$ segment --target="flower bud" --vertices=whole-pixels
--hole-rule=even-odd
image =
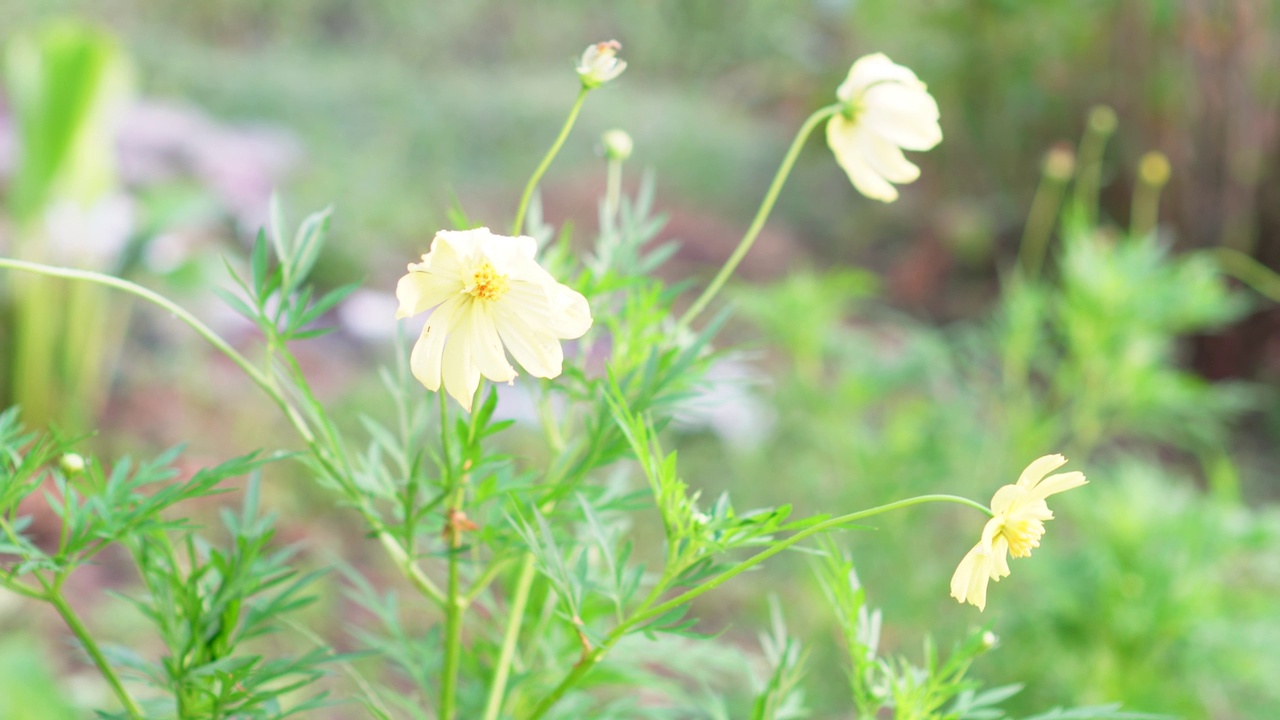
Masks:
[[[1171,168],[1168,159],[1164,154],[1157,151],[1152,151],[1143,155],[1139,162],[1139,175],[1143,183],[1155,187],[1161,187],[1168,182],[1171,172]]]
[[[1097,105],[1090,109],[1088,117],[1088,123],[1090,130],[1098,134],[1108,136],[1115,131],[1118,121],[1115,111],[1110,107],[1106,105]]]
[[[577,67],[577,71],[584,88],[593,89],[615,78],[625,70],[627,63],[617,58],[617,53],[621,48],[621,44],[615,40],[590,45],[583,53]]]
[[[631,137],[626,131],[619,129],[615,129],[604,132],[601,139],[606,158],[612,161],[624,162],[631,156],[633,149],[633,142]]]
[[[984,632],[981,637],[981,642],[983,650],[989,650],[995,647],[999,642],[999,637],[989,630]]]
[[[1053,146],[1045,155],[1043,166],[1043,174],[1052,179],[1064,182],[1070,180],[1074,172],[1075,158],[1074,153],[1069,145],[1060,143]]]
[[[84,472],[86,467],[86,461],[82,456],[76,453],[66,453],[59,459],[59,466],[65,476],[69,477],[74,477],[78,476]]]

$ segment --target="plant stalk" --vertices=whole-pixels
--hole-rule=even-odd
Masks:
[[[818,124],[840,111],[844,104],[836,103],[819,109],[809,116],[800,128],[776,173],[770,186],[751,224],[733,253],[703,292],[679,320],[677,328],[684,329],[702,312],[723,286],[750,249],[762,229],[791,170],[806,140]]]
[[[593,652],[583,656],[555,689],[550,692],[525,720],[539,720],[563,697],[566,692],[589,672],[604,656],[611,647],[632,629],[686,603],[810,536],[859,520],[890,511],[930,502],[951,502],[969,506],[991,515],[989,508],[969,499],[952,495],[936,494],[914,497],[829,519],[804,529],[762,551],[711,579],[653,608],[642,607],[631,618],[614,628]]]
[[[130,717],[136,720],[144,720],[145,716],[140,707],[124,687],[121,681],[114,671],[84,624],[62,595],[61,590],[55,586],[49,588],[44,597],[55,609],[71,631],[77,638],[101,674],[108,683]]]
[[[557,138],[532,175],[525,187],[518,206],[512,228],[512,235],[522,235],[524,222],[530,200],[535,189],[547,169],[562,147],[570,132],[584,103],[589,88],[581,87]]]

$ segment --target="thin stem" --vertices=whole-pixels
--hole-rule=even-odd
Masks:
[[[465,491],[460,481],[450,503],[449,514],[445,529],[449,534],[448,577],[445,626],[445,648],[441,682],[439,720],[453,720],[456,710],[456,688],[461,655],[461,641],[462,617],[466,600],[461,596],[460,555],[461,538],[463,530],[457,521]]]
[[[99,648],[87,628],[56,587],[51,587],[44,597],[56,610],[71,631],[77,638],[101,674],[111,687],[129,716],[138,720],[143,720],[145,716],[137,703],[127,691]]]
[[[556,688],[552,690],[526,719],[535,720],[542,717],[560,700],[563,695],[598,663],[612,646],[632,629],[690,601],[801,541],[816,534],[859,520],[890,511],[930,502],[951,502],[969,506],[991,515],[990,509],[974,501],[954,495],[936,494],[915,497],[829,519],[806,528],[760,552],[711,579],[653,608],[642,607],[627,621],[614,628],[593,652],[582,657]]]
[[[842,108],[842,104],[832,104],[816,111],[808,117],[799,130],[775,175],[753,221],[736,249],[712,281],[679,321],[678,327],[685,328],[701,313],[718,292],[748,252],[762,229],[785,182],[807,138],[820,123],[836,113]]]
[[[257,384],[279,403],[285,402],[272,386],[268,378],[211,329],[180,306],[152,290],[123,279],[97,272],[60,267],[9,258],[0,258],[0,268],[15,269],[44,275],[85,281],[115,288],[142,298],[168,311],[184,322],[237,365]]]
[[[1280,275],[1248,255],[1237,250],[1224,247],[1220,247],[1210,251],[1224,272],[1238,279],[1259,293],[1275,302],[1280,303]]]
[[[505,695],[507,682],[535,575],[535,560],[532,553],[527,553],[524,557],[509,610],[500,653],[494,672],[484,713],[483,720],[497,720],[501,711]]]
[[[583,87],[579,92],[564,124],[557,138],[530,178],[520,199],[512,229],[512,235],[522,235],[525,216],[534,190],[551,163],[560,150],[568,136],[584,103],[589,88]]]
[[[606,216],[610,229],[616,227],[616,219],[620,208],[622,180],[622,161],[611,157],[607,162],[606,207]]]
[[[1041,272],[1055,221],[1058,215],[1067,179],[1044,172],[1033,199],[1019,248],[1018,259],[1018,266],[1028,280],[1035,281]]]
[[[282,411],[324,468],[340,481],[343,475],[329,460],[306,421],[278,388],[272,378],[262,372],[232,347],[214,331],[190,313],[169,299],[149,289],[126,280],[97,272],[66,268],[7,258],[0,258],[0,267],[50,276],[67,278],[108,286],[139,297],[169,312],[189,326],[216,349],[236,364]],[[414,586],[438,604],[444,604],[444,595],[413,563],[412,558],[382,526],[376,515],[363,498],[358,498],[357,509],[376,532],[380,541],[392,556],[393,560]]]

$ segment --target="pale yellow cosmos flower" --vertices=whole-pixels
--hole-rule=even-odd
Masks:
[[[911,183],[919,177],[919,168],[904,158],[902,150],[926,151],[937,145],[942,139],[938,105],[925,86],[910,69],[894,63],[884,55],[878,53],[862,57],[854,63],[846,79],[837,89],[837,96],[844,104],[842,111],[831,117],[826,127],[828,145],[857,190],[867,197],[885,202],[895,201],[899,194],[892,183]]]
[[[1081,486],[1087,482],[1082,472],[1071,472],[1045,476],[1068,461],[1061,455],[1055,454],[1037,458],[1022,472],[1016,484],[1002,486],[994,495],[990,506],[994,516],[985,525],[981,539],[963,558],[950,581],[950,595],[961,603],[968,602],[981,610],[985,608],[988,580],[1000,580],[1009,575],[1008,556],[1029,557],[1033,548],[1038,547],[1045,530],[1043,522],[1054,518],[1045,501],[1048,496]]]
[[[581,56],[577,68],[583,86],[588,89],[592,89],[612,80],[618,76],[625,70],[627,63],[616,56],[622,45],[616,39],[588,46]]]
[[[396,293],[399,302],[398,319],[432,310],[410,357],[413,375],[427,388],[437,392],[441,386],[468,411],[482,376],[496,382],[512,382],[517,374],[505,355],[507,351],[531,376],[550,378],[561,374],[563,358],[560,340],[578,338],[590,328],[592,320],[587,301],[581,294],[559,283],[534,260],[536,245],[534,238],[497,236],[486,228],[438,232],[422,262],[408,264],[408,273],[399,280]]]

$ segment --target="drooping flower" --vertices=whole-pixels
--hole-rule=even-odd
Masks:
[[[584,88],[592,89],[612,80],[618,76],[625,70],[627,63],[617,57],[617,52],[621,49],[621,45],[616,39],[589,45],[583,53],[577,66],[577,70]]]
[[[1016,484],[1003,486],[994,494],[990,507],[994,515],[985,525],[979,542],[965,555],[951,579],[949,594],[961,603],[968,602],[982,610],[985,606],[988,580],[998,581],[1009,574],[1008,555],[1018,558],[1030,556],[1032,549],[1036,548],[1045,530],[1043,522],[1054,518],[1045,501],[1048,496],[1081,486],[1087,482],[1082,472],[1072,472],[1047,475],[1067,462],[1063,455],[1053,454],[1036,459],[1021,474]]]
[[[593,324],[588,304],[581,294],[559,283],[534,260],[536,245],[534,238],[497,236],[485,228],[462,231],[439,231],[420,263],[412,263],[397,285],[398,319],[432,310],[411,355],[412,374],[427,388],[437,392],[441,386],[468,411],[482,376],[496,382],[512,382],[517,374],[505,356],[507,351],[532,376],[550,378],[561,374],[563,359],[561,340],[581,337]]]
[[[853,64],[846,79],[837,90],[837,98],[844,103],[843,109],[829,120],[826,127],[828,145],[858,191],[870,198],[886,202],[897,200],[898,193],[892,183],[911,183],[919,177],[919,168],[904,158],[902,150],[926,151],[937,145],[942,139],[938,106],[926,87],[910,69],[894,63],[884,55],[878,53],[862,57]]]

